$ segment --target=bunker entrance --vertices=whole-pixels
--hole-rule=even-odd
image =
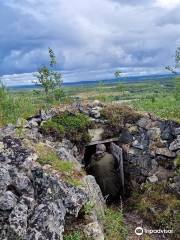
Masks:
[[[117,162],[116,166],[117,176],[118,174],[117,182],[121,187],[121,195],[124,195],[124,178],[123,159],[123,155],[121,147],[118,146],[118,143],[119,139],[117,138],[112,138],[114,139],[110,139],[104,140],[91,142],[90,144],[86,146],[84,157],[84,162],[85,168],[88,174],[93,175],[96,177],[93,173],[88,167],[91,162],[92,158],[92,157],[96,152],[96,148],[97,144],[104,144],[106,147],[106,153],[107,153],[114,157],[116,164]]]

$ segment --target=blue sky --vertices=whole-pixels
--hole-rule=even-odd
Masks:
[[[64,81],[77,81],[109,78],[113,77],[113,72],[117,69],[122,69],[125,75],[138,75],[158,73],[163,73],[165,65],[172,64],[174,51],[180,44],[180,0],[74,0],[0,0],[0,74],[4,82],[9,85],[31,83],[32,79],[32,72],[36,71],[38,67],[42,66],[48,62],[48,47],[50,46],[56,54],[58,62],[57,69],[63,73]]]

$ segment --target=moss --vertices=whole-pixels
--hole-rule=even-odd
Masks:
[[[175,167],[180,168],[180,156],[177,156],[174,162]]]
[[[67,112],[66,112],[62,114],[58,116],[57,116],[43,124],[41,128],[42,132],[45,134],[51,135],[57,138],[61,138],[65,136],[66,137],[73,142],[80,145],[82,144],[86,144],[90,141],[90,137],[88,133],[88,126],[89,128],[91,123],[89,118],[83,114],[78,113],[74,114],[71,114]]]
[[[47,165],[45,164],[51,165],[52,169],[58,171],[64,181],[69,183],[75,186],[79,186],[81,185],[81,181],[80,181],[85,172],[81,171],[77,171],[73,162],[69,161],[65,161],[61,160],[55,151],[50,147],[44,144],[38,144],[34,147],[36,147],[36,150],[39,156],[38,161],[41,165]]]
[[[127,230],[124,224],[123,214],[121,210],[117,208],[115,208],[109,207],[108,209],[107,207],[104,218],[104,223],[105,239],[110,240],[115,240],[113,239],[120,240],[125,240],[127,237]]]

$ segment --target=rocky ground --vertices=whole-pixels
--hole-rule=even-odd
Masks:
[[[25,120],[19,119],[16,126],[10,125],[0,130],[0,239],[5,240],[17,240],[21,239],[26,240],[56,240],[63,239],[63,235],[64,229],[68,230],[67,226],[67,222],[75,222],[78,216],[83,210],[89,201],[93,203],[93,208],[89,217],[81,225],[86,238],[99,240],[104,239],[103,228],[101,221],[98,216],[99,211],[104,215],[104,201],[99,187],[92,176],[82,176],[81,181],[83,184],[78,187],[66,182],[58,171],[52,171],[50,166],[41,166],[38,162],[39,157],[35,146],[40,143],[52,148],[58,155],[60,160],[67,161],[72,161],[77,171],[81,171],[81,165],[84,152],[67,139],[60,141],[56,141],[50,136],[44,136],[39,130],[41,125],[61,112],[68,111],[72,113],[78,111],[85,114],[90,117],[91,121],[101,127],[108,127],[108,119],[101,116],[101,111],[105,106],[98,102],[84,106],[79,104],[71,106],[67,106],[46,111],[42,111],[37,115]],[[136,122],[131,122],[125,121],[118,134],[119,140],[118,145],[123,149],[124,157],[125,185],[127,189],[137,188],[147,182],[153,184],[162,183],[167,185],[170,192],[178,196],[180,193],[180,177],[177,173],[177,167],[173,162],[180,154],[180,125],[172,121],[161,120],[147,114],[142,116]],[[133,215],[126,214],[125,216],[130,234],[129,239],[137,239],[133,232],[138,221],[142,221],[137,215]]]

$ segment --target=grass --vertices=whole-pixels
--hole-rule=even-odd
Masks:
[[[116,208],[110,207],[106,209],[104,220],[103,219],[104,223],[105,239],[106,240],[115,240],[113,239],[120,240],[125,240],[127,237],[127,230],[124,223],[123,214],[121,210]]]
[[[154,99],[141,99],[133,102],[133,105],[139,110],[143,111],[150,112],[162,118],[168,119],[170,120],[174,120],[178,122],[180,122],[180,100],[178,100],[172,95],[168,96],[161,96]]]
[[[83,240],[83,236],[81,232],[79,231],[75,231],[69,234],[65,235],[63,239],[66,240]]]
[[[90,215],[91,214],[94,207],[94,204],[91,202],[90,201],[86,202],[86,204],[84,205],[84,209],[85,215]]]
[[[104,230],[105,240],[123,240],[127,239],[127,230],[124,223],[123,214],[121,210],[117,208],[113,207],[108,207],[105,212],[105,214],[103,218]],[[82,230],[74,231],[66,232],[65,236],[64,237],[65,240],[89,240],[93,238],[88,238],[83,234]],[[91,203],[88,202],[86,206],[88,210],[85,214],[89,214],[92,208]]]
[[[180,208],[180,200],[178,200],[176,196],[171,193],[168,193],[164,187],[164,186],[157,184],[155,185],[150,183],[146,183],[140,192],[138,191],[134,191],[132,196],[129,200],[129,204],[141,214],[143,218],[144,218],[157,228],[166,229],[173,229],[175,233],[178,233],[178,229],[180,218],[179,210]]]
[[[85,84],[77,87],[67,87],[63,88],[66,97],[64,97],[60,102],[72,103],[75,98],[85,100],[92,100],[99,99],[104,102],[121,101],[128,100],[128,105],[131,105],[138,110],[151,112],[160,117],[173,120],[180,122],[180,104],[179,91],[176,91],[176,88],[179,89],[180,81],[177,82],[167,78],[156,80],[151,80],[134,83],[120,80],[119,83],[105,84],[105,82],[97,84],[89,85]],[[0,126],[3,126],[9,123],[16,123],[18,118],[26,118],[37,113],[40,108],[50,108],[52,105],[57,106],[61,103],[55,99],[50,95],[46,97],[42,90],[16,91],[9,91],[0,83]]]
[[[0,126],[3,126],[9,123],[16,123],[17,119],[21,117],[22,118],[26,118],[31,115],[36,114],[39,108],[43,107],[42,105],[38,104],[39,105],[34,104],[34,100],[28,96],[23,96],[25,97],[19,96],[17,96],[9,92],[4,88],[0,86]]]
[[[80,186],[81,184],[81,179],[84,174],[82,171],[77,171],[73,162],[72,163],[70,158],[69,161],[67,161],[61,160],[55,151],[51,148],[44,144],[40,143],[35,145],[35,147],[39,157],[37,161],[42,165],[47,165],[47,164],[51,166],[53,170],[57,170],[64,181],[65,181],[75,186]]]

